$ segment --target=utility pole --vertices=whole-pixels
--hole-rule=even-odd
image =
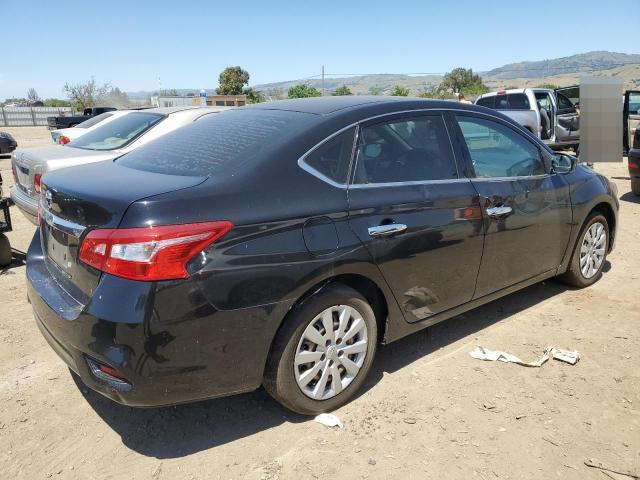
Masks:
[[[321,75],[322,81],[321,79],[322,89],[322,96],[326,95],[325,94],[325,78],[324,65],[322,65],[322,71]]]

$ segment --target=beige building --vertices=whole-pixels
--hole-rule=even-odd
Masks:
[[[212,96],[205,96],[207,106],[244,106],[246,103],[246,95],[216,95]],[[200,97],[195,96],[197,97],[193,97],[193,101],[192,105],[196,105],[197,106],[201,105],[200,101]]]

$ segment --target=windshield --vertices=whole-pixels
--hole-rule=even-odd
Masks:
[[[112,113],[103,113],[81,123],[76,126],[78,128],[88,128],[93,126],[106,119],[110,117],[114,114]]]
[[[68,146],[85,149],[94,150],[113,150],[126,146],[163,119],[163,115],[151,113],[136,112],[128,114],[122,116],[94,129],[69,143]]]

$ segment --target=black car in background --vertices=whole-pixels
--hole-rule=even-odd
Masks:
[[[581,288],[598,281],[616,234],[618,202],[614,185],[570,156],[558,155],[512,120],[489,108],[425,100],[358,96],[292,100],[246,107],[199,120],[118,159],[49,173],[42,178],[41,222],[27,253],[28,293],[39,329],[52,347],[89,387],[120,403],[135,406],[167,405],[250,391],[263,385],[277,400],[294,411],[309,414],[330,410],[347,402],[361,386],[371,366],[378,344],[392,341],[534,283],[557,276]]]
[[[631,187],[632,191],[635,195],[640,196],[640,128],[636,128],[634,136],[632,146],[628,153],[628,166],[631,183]]]
[[[81,123],[104,113],[118,110],[114,107],[91,107],[89,108],[85,108],[82,115],[68,116],[63,114],[63,115],[48,117],[47,120],[48,130],[54,130],[75,127]]]
[[[0,155],[4,154],[8,154],[14,151],[17,147],[17,143],[13,136],[6,132],[0,131]]]

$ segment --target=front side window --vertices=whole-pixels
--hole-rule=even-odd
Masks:
[[[559,110],[569,110],[574,109],[574,104],[564,95],[560,93],[557,93],[557,97],[558,107]]]
[[[477,178],[511,177],[541,175],[547,173],[544,162],[539,149],[522,135],[508,127],[497,122],[482,118],[463,116],[457,116],[457,120],[465,140]]]
[[[314,150],[304,158],[305,163],[321,174],[338,183],[342,184],[346,183],[353,147],[354,127],[347,130],[335,136],[324,143]]]
[[[357,166],[353,183],[362,184],[390,183],[450,179],[458,178],[456,165],[446,127],[441,116],[434,115],[393,121],[363,127],[359,136],[357,154]]]
[[[130,143],[159,122],[165,117],[162,115],[151,113],[135,112],[122,116],[96,128],[71,142],[68,146],[91,150],[112,150],[124,147]]]
[[[487,97],[483,97],[478,99],[476,103],[478,105],[489,108],[494,108],[495,98],[495,96],[489,96]]]

